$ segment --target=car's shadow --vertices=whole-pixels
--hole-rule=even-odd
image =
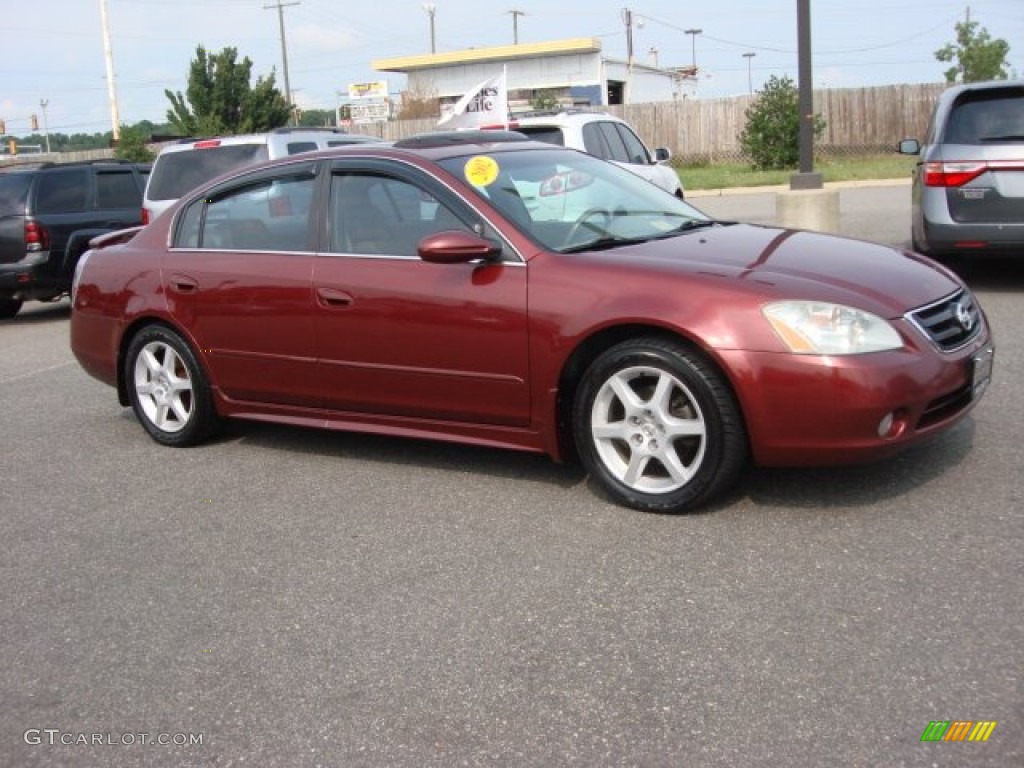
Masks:
[[[750,500],[757,505],[792,509],[853,508],[868,506],[909,494],[965,461],[972,449],[975,425],[970,416],[953,429],[895,457],[872,464],[830,468],[763,469],[749,466],[736,487],[712,504],[698,511],[707,514]],[[274,451],[374,462],[386,467],[413,466],[462,473],[470,472],[549,485],[564,489],[583,484],[598,498],[611,501],[594,480],[588,477],[577,461],[557,465],[544,455],[442,442],[346,432],[297,428],[258,422],[231,421],[218,441],[247,443]]]
[[[21,325],[35,325],[69,320],[70,314],[70,302],[65,299],[52,302],[45,303],[35,302],[27,302],[15,317],[0,320],[0,326]]]

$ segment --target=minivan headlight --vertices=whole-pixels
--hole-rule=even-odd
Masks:
[[[796,354],[852,355],[900,348],[903,344],[900,335],[889,322],[871,313],[843,305],[825,302],[791,300],[771,303],[762,307],[762,312],[782,341]]]

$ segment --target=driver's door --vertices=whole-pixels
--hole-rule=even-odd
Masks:
[[[527,426],[530,416],[528,384],[527,266],[516,257],[489,263],[439,264],[423,262],[415,252],[419,239],[430,232],[455,228],[473,229],[472,210],[429,176],[387,161],[336,161],[331,179],[325,239],[328,246],[319,253],[314,265],[315,339],[326,406],[331,410],[514,426]]]

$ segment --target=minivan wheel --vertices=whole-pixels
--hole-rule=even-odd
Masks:
[[[206,377],[190,347],[177,333],[163,326],[153,325],[141,330],[133,339],[128,349],[124,364],[124,375],[133,409],[140,422],[154,440],[167,446],[184,446],[196,444],[209,436],[219,423]]]
[[[583,465],[616,502],[648,512],[684,512],[706,503],[735,482],[747,459],[747,441],[741,414],[731,391],[719,372],[699,355],[674,341],[652,338],[627,341],[614,346],[597,358],[584,375],[574,406],[574,434]]]
[[[0,297],[0,319],[6,319],[14,317],[19,311],[23,304],[22,300],[8,297]]]

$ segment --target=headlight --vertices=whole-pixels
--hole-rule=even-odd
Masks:
[[[823,302],[803,301],[781,301],[762,306],[762,312],[784,343],[796,354],[849,355],[901,348],[903,343],[897,331],[885,320],[873,314],[847,306]]]

